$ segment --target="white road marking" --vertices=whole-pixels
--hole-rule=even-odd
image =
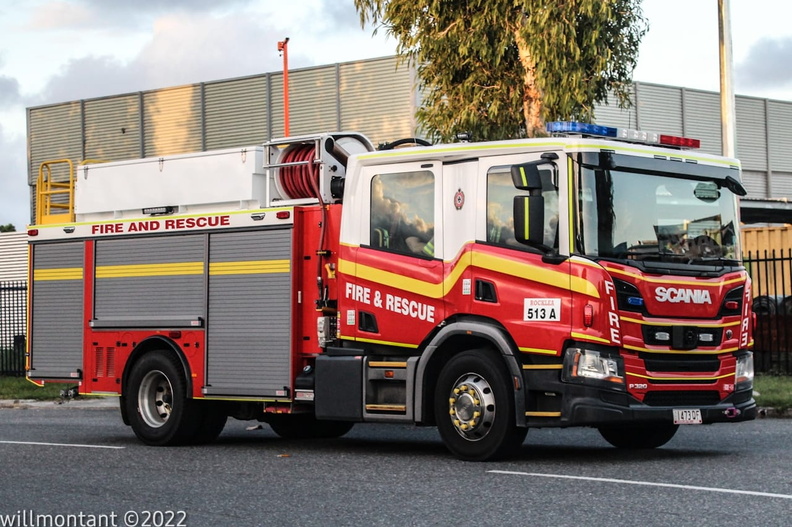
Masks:
[[[121,446],[88,445],[82,444],[68,444],[58,443],[38,442],[16,441],[10,441],[0,440],[0,444],[12,444],[27,445],[50,446],[59,446],[66,447],[87,448],[112,449],[125,449],[125,447]]]
[[[729,489],[686,485],[643,481],[627,480],[608,478],[589,477],[555,474],[547,474],[511,471],[495,470],[490,470],[489,473],[540,477],[579,480],[623,484],[638,485],[703,491],[756,496],[788,499],[792,499],[792,495]]]

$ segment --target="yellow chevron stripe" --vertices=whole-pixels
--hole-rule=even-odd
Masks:
[[[571,276],[567,273],[550,269],[536,267],[523,262],[511,260],[488,254],[472,252],[472,264],[478,267],[491,270],[520,278],[528,279],[562,289],[568,290],[596,298],[600,297],[598,290],[594,284],[580,277]]]
[[[621,316],[619,319],[626,322],[630,322],[643,325],[654,326],[689,326],[701,328],[714,328],[735,326],[739,326],[741,323],[739,320],[734,322],[718,324],[697,323],[693,324],[670,322],[654,322],[642,320]]]
[[[575,332],[571,332],[571,337],[573,338],[595,342],[606,344],[610,344],[612,342],[609,340],[598,337]]]
[[[470,263],[460,261],[452,270],[442,283],[432,283],[408,277],[403,275],[369,266],[354,263],[344,259],[339,259],[339,273],[355,275],[359,278],[430,298],[438,299],[443,297],[444,291],[450,290],[460,277],[471,265],[516,277],[546,284],[559,288],[587,295],[599,299],[599,293],[594,284],[582,278],[571,276],[566,273],[549,269],[538,268],[525,263],[507,259],[498,256],[473,252],[470,259]]]
[[[34,281],[48,281],[71,280],[79,280],[83,279],[83,268],[61,268],[59,269],[35,269],[33,273],[34,277],[33,276]]]
[[[211,263],[209,267],[209,274],[213,276],[222,275],[259,274],[280,273],[286,273],[290,272],[290,262],[287,258],[282,260],[239,261],[237,262],[219,262]]]
[[[341,336],[341,340],[346,340],[360,342],[365,342],[369,343],[408,348],[418,348],[418,345],[414,344],[402,343],[398,342],[378,340],[374,339],[362,338],[355,338],[348,336]]]
[[[608,272],[628,276],[637,280],[652,283],[662,284],[685,285],[689,287],[718,287],[735,283],[745,282],[745,278],[737,278],[729,280],[714,282],[682,281],[684,280],[670,280],[648,277],[625,271],[608,266],[604,266]]]
[[[563,368],[563,364],[543,364],[529,365],[527,364],[522,366],[522,369],[527,370],[554,370]]]
[[[557,354],[556,350],[544,349],[537,348],[519,347],[519,351],[526,353],[538,353],[542,354],[555,355]]]
[[[111,278],[146,277],[188,275],[196,275],[204,273],[204,266],[203,262],[183,262],[179,263],[137,264],[130,265],[100,266],[96,268],[96,279]]]

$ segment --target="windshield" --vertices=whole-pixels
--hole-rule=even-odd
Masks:
[[[679,178],[662,175],[650,175],[625,171],[582,168],[579,195],[580,222],[578,233],[583,252],[586,256],[624,260],[675,262],[694,264],[710,264],[737,263],[740,253],[737,232],[737,208],[735,196],[725,188],[720,188],[712,181]]]

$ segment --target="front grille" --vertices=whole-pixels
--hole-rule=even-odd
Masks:
[[[685,406],[708,406],[718,404],[720,400],[719,392],[715,391],[653,391],[647,393],[643,401],[646,405],[653,406],[672,406],[676,407]]]
[[[717,346],[721,344],[723,330],[721,328],[686,326],[664,326],[644,325],[642,329],[644,341],[650,345],[658,345],[669,346],[673,349],[693,349],[699,347],[710,347]]]
[[[720,361],[717,357],[705,356],[694,356],[674,354],[657,354],[641,353],[640,356],[644,361],[646,370],[650,372],[702,372],[713,373],[718,371],[720,367]]]

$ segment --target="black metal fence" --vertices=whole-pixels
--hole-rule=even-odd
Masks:
[[[781,251],[758,251],[745,255],[744,263],[752,278],[754,298],[753,307],[757,322],[754,333],[755,368],[759,372],[787,375],[792,375],[792,250]]]
[[[0,375],[13,376],[20,376],[24,374],[25,360],[26,318],[27,296],[27,281],[7,281],[0,283]]]

